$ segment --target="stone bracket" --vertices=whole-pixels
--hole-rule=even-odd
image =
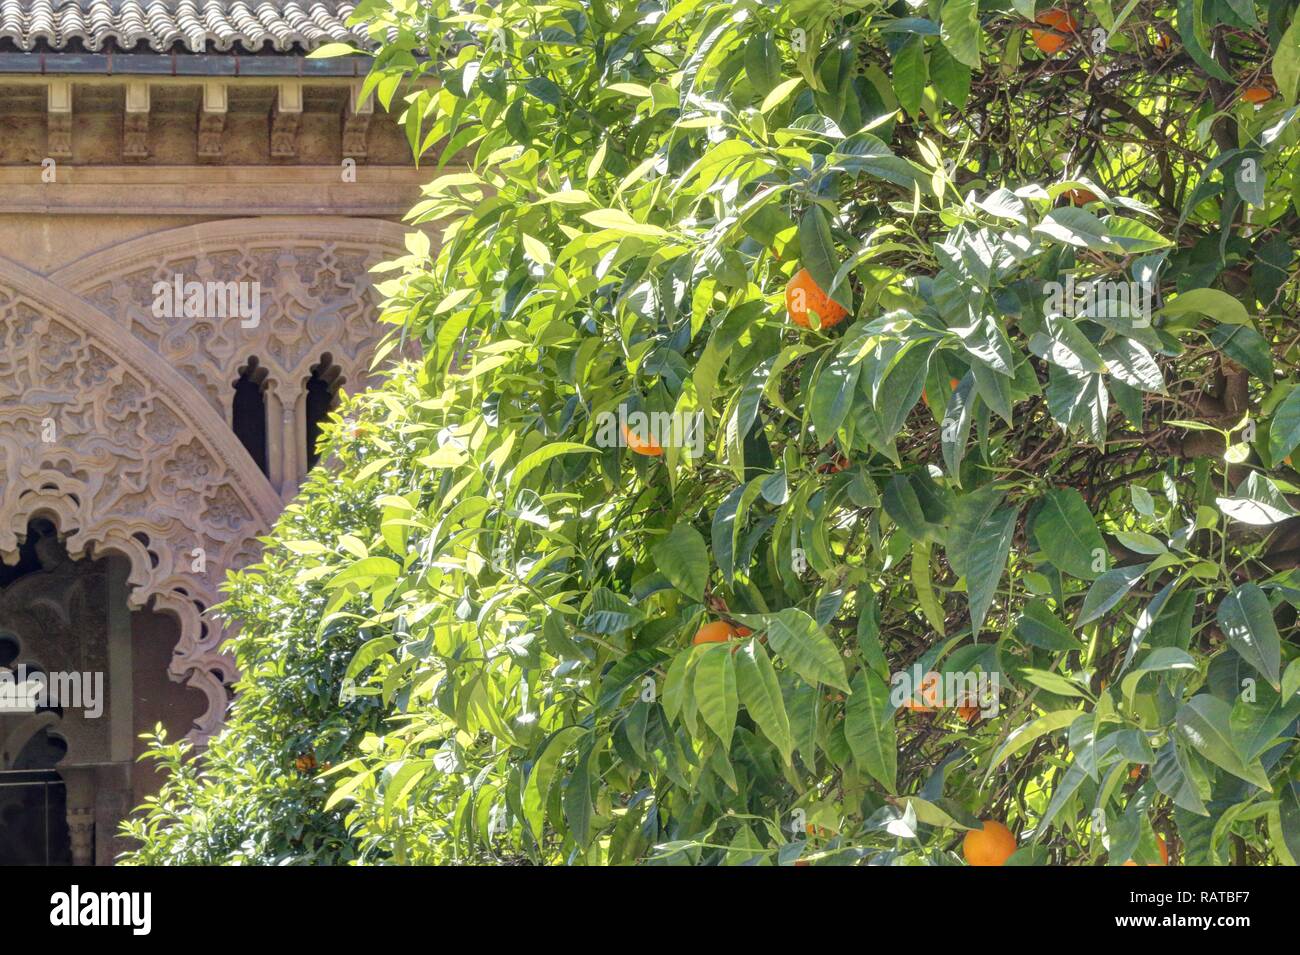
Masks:
[[[303,107],[303,89],[301,81],[283,81],[278,84],[277,98],[271,119],[271,146],[270,151],[272,159],[292,159],[298,156],[298,138],[300,130]]]
[[[67,79],[51,79],[47,88],[47,157],[57,160],[68,160],[72,158],[71,132],[72,128],[72,92],[71,81]]]
[[[374,104],[372,95],[367,95],[364,100],[359,100],[360,86],[353,85],[349,92],[349,103],[344,119],[342,137],[342,153],[344,157],[362,161],[366,160],[368,151],[367,138],[372,117]]]
[[[228,108],[228,92],[226,84],[220,81],[208,81],[203,87],[203,101],[198,123],[197,144],[197,158],[202,161],[220,161],[224,155],[224,138]]]
[[[126,98],[123,131],[122,155],[124,160],[139,161],[149,158],[148,140],[150,107],[150,90],[147,82],[129,82],[126,88]]]

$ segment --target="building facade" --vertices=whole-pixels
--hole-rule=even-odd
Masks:
[[[315,435],[340,391],[363,383],[381,330],[369,267],[404,252],[403,214],[418,199],[420,177],[400,127],[380,106],[359,96],[366,57],[308,59],[309,51],[327,42],[366,43],[348,24],[350,4],[311,0],[7,0],[0,7],[0,415],[0,709],[0,862],[111,863],[119,820],[157,786],[137,735],[158,724],[201,745],[221,725],[234,672],[211,608],[226,571],[253,562],[264,534],[315,461]]]

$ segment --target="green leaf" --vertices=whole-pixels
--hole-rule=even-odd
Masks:
[[[1269,430],[1269,456],[1276,465],[1292,454],[1300,443],[1300,386],[1292,389],[1274,411]]]
[[[1250,318],[1245,306],[1236,298],[1220,290],[1209,288],[1197,288],[1182,293],[1161,309],[1159,315],[1169,318],[1191,313],[1204,315],[1222,322],[1233,324],[1250,324]]]
[[[1144,564],[1112,569],[1106,572],[1096,579],[1086,595],[1075,623],[1076,628],[1084,625],[1102,616],[1122,600],[1127,593],[1141,578],[1149,565]]]
[[[591,211],[582,215],[581,219],[601,230],[611,230],[626,235],[660,239],[669,236],[665,230],[655,225],[639,222],[622,209],[606,208]]]
[[[532,471],[561,455],[579,453],[597,453],[595,449],[579,443],[567,442],[558,442],[546,445],[530,454],[516,465],[509,482],[514,489],[520,487]]]
[[[1045,600],[1035,599],[1027,603],[1016,624],[1015,630],[1018,636],[1029,644],[1048,650],[1057,652],[1077,650],[1081,649],[1081,645],[1059,619],[1050,611]]]
[[[534,837],[540,839],[543,833],[545,813],[550,791],[561,759],[588,730],[581,726],[571,725],[559,730],[550,738],[540,756],[533,765],[524,790],[524,817]]]
[[[978,0],[945,0],[941,12],[941,39],[943,44],[957,61],[971,68],[978,68],[980,64],[980,53],[979,49],[980,31],[978,16]]]
[[[710,567],[708,549],[701,535],[690,524],[677,524],[668,535],[651,547],[651,554],[656,566],[675,588],[698,601],[702,601]]]
[[[1120,247],[1125,254],[1140,254],[1171,246],[1171,241],[1137,220],[1115,216],[1110,216],[1105,223],[1105,228],[1112,242]]]
[[[1044,497],[1035,515],[1033,533],[1039,547],[1057,569],[1080,579],[1095,580],[1104,570],[1108,554],[1104,540],[1081,494],[1072,488],[1050,490]]]
[[[777,747],[785,763],[789,766],[794,746],[794,740],[776,672],[766,651],[755,639],[749,639],[735,656],[739,698],[754,721],[771,742]]]
[[[737,681],[732,654],[733,647],[723,644],[708,646],[701,654],[694,671],[693,691],[699,711],[705,722],[719,737],[725,749],[729,751],[735,726],[738,703]]]
[[[864,365],[860,362],[854,362],[855,350],[840,348],[820,370],[814,383],[810,403],[810,411],[814,429],[821,442],[831,442],[850,409],[857,389],[859,376]]]
[[[400,646],[398,641],[392,637],[385,636],[370,639],[359,648],[348,665],[344,677],[345,684],[352,681],[373,662]]]
[[[1252,471],[1236,490],[1233,497],[1217,497],[1216,502],[1223,513],[1235,520],[1254,526],[1269,526],[1296,516],[1297,512],[1291,505],[1272,480],[1258,472]]]
[[[1294,106],[1300,93],[1300,16],[1293,14],[1292,21],[1288,29],[1279,41],[1272,63],[1273,76],[1284,104],[1288,106]],[[1282,7],[1274,6],[1273,9],[1281,11]]]
[[[1032,231],[1038,234],[1075,247],[1099,251],[1114,251],[1117,245],[1110,239],[1107,227],[1093,214],[1083,209],[1071,206],[1064,206],[1052,210]]]
[[[1179,708],[1175,723],[1178,734],[1200,755],[1231,774],[1268,791],[1272,789],[1267,774],[1257,760],[1246,762],[1238,751],[1231,732],[1231,706],[1222,700],[1205,693],[1196,696]]]
[[[766,631],[770,648],[792,669],[811,684],[824,683],[844,690],[848,689],[843,660],[834,643],[829,639],[811,616],[796,608],[787,608],[773,615],[749,615],[738,618],[754,630],[762,629]]]
[[[966,580],[973,633],[978,634],[988,611],[1007,562],[1018,512],[1015,507],[998,508],[1004,494],[990,485],[957,499],[952,538],[947,549],[949,559],[955,571]]]
[[[1272,384],[1274,377],[1274,367],[1270,348],[1266,340],[1250,325],[1220,324],[1211,334],[1211,342],[1227,356],[1244,367],[1253,375],[1266,384]]]
[[[770,31],[755,34],[746,42],[745,53],[745,63],[746,75],[759,93],[765,96],[769,93],[782,81],[782,59],[773,35]]]
[[[1268,599],[1260,587],[1252,582],[1239,587],[1222,600],[1217,610],[1217,621],[1231,645],[1241,657],[1265,677],[1275,689],[1280,689],[1281,642]]]
[[[1011,733],[991,765],[990,770],[1024,749],[1043,736],[1067,727],[1082,713],[1078,710],[1060,710],[1042,716],[1020,727]]]
[[[894,89],[899,102],[909,116],[914,117],[919,115],[921,102],[927,79],[927,68],[924,50],[924,38],[918,35],[909,36],[894,55],[892,72]]]
[[[961,109],[968,103],[972,82],[972,71],[969,66],[957,61],[944,45],[939,45],[931,49],[929,67],[930,78],[939,94],[956,108]]]
[[[839,264],[828,217],[820,205],[813,204],[806,209],[798,225],[798,234],[802,263],[820,289],[832,289]],[[832,294],[833,299],[851,312],[853,307],[851,292],[848,283],[842,283]]]
[[[890,699],[889,686],[872,671],[863,668],[854,676],[851,694],[847,700],[845,720],[845,736],[856,763],[889,791],[897,792],[897,751],[896,732],[893,719],[894,707]]]
[[[912,581],[916,591],[919,604],[927,621],[940,637],[945,636],[945,618],[942,607],[934,591],[930,561],[932,546],[929,541],[917,540],[913,542],[911,570]]]

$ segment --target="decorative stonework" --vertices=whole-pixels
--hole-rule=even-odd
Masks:
[[[149,158],[148,138],[150,114],[146,112],[128,112],[124,114],[122,155],[124,160],[131,161],[140,161]]]
[[[82,261],[54,274],[52,278],[93,305],[188,378],[219,416],[228,417],[231,386],[251,356],[267,370],[267,392],[292,410],[313,367],[328,352],[349,385],[363,381],[371,352],[382,330],[373,322],[376,304],[368,269],[381,260],[401,254],[404,229],[382,221],[288,218],[272,220],[240,220],[165,232]],[[171,283],[179,273],[186,281],[259,283],[261,320],[251,329],[237,316],[195,318],[155,316],[156,283]]]
[[[58,527],[73,558],[116,550],[131,559],[130,605],[140,608],[150,601],[179,618],[181,634],[170,669],[171,675],[205,692],[210,705],[195,736],[203,740],[220,724],[226,699],[222,678],[234,672],[229,659],[218,649],[223,634],[199,615],[216,600],[216,585],[226,569],[245,565],[257,554],[256,536],[268,528],[278,509],[278,500],[221,420],[194,395],[183,378],[80,301],[40,279],[9,266],[0,271],[0,501],[0,555],[12,563],[30,519],[45,516]]]
[[[103,563],[73,562],[46,538],[36,544],[43,570],[23,577],[0,591],[0,630],[18,641],[18,656],[9,667],[12,671],[20,664],[49,673],[109,672],[107,632],[107,577]],[[110,719],[88,719],[84,711],[71,708],[59,713],[48,710],[25,715],[0,713],[0,770],[11,770],[26,745],[44,729],[54,730],[67,744],[66,764],[91,763],[109,750]]]
[[[180,634],[169,673],[205,694],[209,705],[190,738],[202,744],[221,724],[235,667],[220,647],[225,633],[204,612],[218,600],[217,586],[227,571],[252,563],[287,494],[260,472],[230,430],[228,396],[239,368],[255,355],[268,372],[268,426],[301,413],[310,369],[327,353],[348,382],[361,383],[379,332],[367,268],[402,252],[404,229],[385,221],[324,219],[232,220],[168,230],[89,257],[43,278],[0,259],[0,557],[13,563],[30,520],[41,516],[54,522],[72,558],[118,552],[130,558],[129,604],[153,607],[178,617]],[[261,322],[244,329],[239,318],[171,319],[154,316],[154,285],[178,272],[199,280],[259,282],[262,290]],[[285,487],[302,475],[284,473]]]

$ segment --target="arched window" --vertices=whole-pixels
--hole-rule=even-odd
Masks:
[[[247,450],[254,462],[264,474],[268,474],[267,429],[267,411],[264,390],[267,371],[261,367],[257,358],[252,357],[240,371],[240,377],[233,383],[234,391],[231,422],[234,433]]]
[[[322,425],[337,402],[339,388],[342,382],[338,366],[333,364],[331,354],[325,353],[322,357],[321,362],[312,368],[312,373],[306,384],[306,447],[308,467],[314,467],[320,458],[317,448]]]

